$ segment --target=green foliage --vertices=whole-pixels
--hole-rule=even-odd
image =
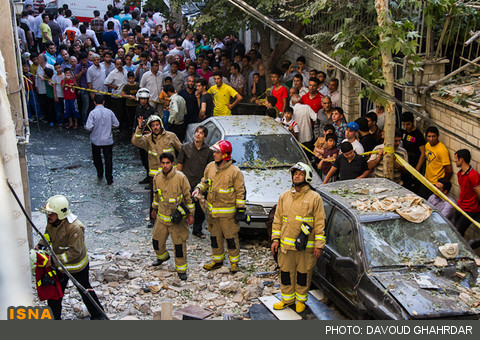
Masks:
[[[375,8],[375,1],[370,0],[346,1],[337,1],[334,5],[322,0],[317,0],[310,3],[308,7],[318,9],[299,14],[302,19],[309,19],[310,25],[320,28],[319,32],[308,36],[316,46],[329,53],[344,65],[371,82],[380,87],[384,87],[386,83],[382,71],[382,51],[391,51],[394,58],[402,60],[407,59],[407,67],[410,72],[421,69],[421,59],[417,54],[418,45],[417,40],[419,36],[415,24],[412,20],[416,13],[411,11],[422,1],[405,0],[401,1],[389,1],[391,22],[384,27],[379,27],[377,21],[377,14]],[[372,100],[378,99],[375,90],[365,89],[359,96],[366,96]],[[329,35],[324,32],[332,29],[336,30]],[[399,82],[406,83],[407,79],[401,78]],[[443,3],[451,0],[437,0]]]

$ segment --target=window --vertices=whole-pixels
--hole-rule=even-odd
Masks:
[[[210,121],[203,125],[208,129],[208,135],[205,142],[206,144],[211,146],[212,145],[219,141],[221,138],[221,133],[220,131],[214,123]]]
[[[356,250],[354,234],[353,225],[352,221],[342,212],[338,210],[334,210],[332,218],[328,225],[328,233],[327,244],[334,250],[343,257],[350,257],[353,259],[355,258]]]
[[[324,205],[325,215],[325,221],[327,224],[329,216],[333,208],[333,207],[332,203],[322,197]]]

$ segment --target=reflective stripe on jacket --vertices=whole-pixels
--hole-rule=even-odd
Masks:
[[[165,176],[161,170],[153,179],[153,186],[154,194],[152,206],[153,209],[158,210],[157,217],[162,221],[167,224],[171,223],[171,214],[177,209],[177,205],[183,202],[186,204],[190,212],[189,215],[193,215],[195,207],[194,203],[192,201],[190,193],[190,186],[187,177],[181,172],[176,170],[176,168],[172,168],[172,170]]]
[[[161,169],[159,157],[164,152],[173,154],[175,157],[175,150],[180,152],[182,145],[178,138],[174,133],[164,130],[159,135],[155,136],[152,133],[144,135],[138,125],[132,138],[132,144],[147,151],[148,152],[149,174],[152,177],[159,173]]]
[[[204,176],[201,181],[197,186],[202,192],[208,192],[207,199],[207,206],[213,218],[220,217],[232,217],[235,215],[237,208],[244,208],[246,201],[246,194],[243,174],[239,168],[230,160],[220,170],[214,161],[210,163],[205,168]]]
[[[84,225],[77,219],[70,224],[66,218],[61,220],[59,225],[56,227],[49,223],[47,225],[45,234],[48,234],[50,242],[56,255],[69,272],[74,273],[78,272],[84,269],[89,262],[84,236]],[[40,240],[39,244],[44,244],[43,240]]]
[[[321,197],[318,193],[311,189],[309,185],[305,185],[298,193],[293,189],[285,192],[280,196],[277,207],[272,227],[272,240],[280,240],[280,246],[289,250],[296,250],[294,242],[302,229],[302,225],[305,223],[311,226],[313,230],[308,236],[307,250],[315,248],[323,248],[325,245],[325,215],[323,201]],[[304,229],[308,233],[307,229]]]

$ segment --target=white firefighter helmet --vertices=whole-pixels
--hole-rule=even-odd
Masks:
[[[139,99],[143,98],[148,99],[150,98],[150,93],[149,89],[145,88],[140,88],[137,92],[136,96],[138,100]]]
[[[150,115],[147,121],[147,128],[151,130],[150,124],[155,121],[159,121],[159,122],[161,126],[161,130],[163,130],[164,129],[163,124],[163,122],[161,118],[157,115]]]
[[[58,215],[58,219],[61,220],[65,219],[70,213],[69,207],[69,203],[67,199],[64,195],[56,195],[51,197],[46,201],[46,202],[44,206],[40,209],[40,211],[46,214],[55,213]]]
[[[304,172],[305,174],[305,182],[307,183],[311,183],[313,179],[313,171],[311,167],[309,165],[302,162],[297,162],[295,165],[290,168],[290,170],[292,177],[292,181],[293,179],[293,175],[296,169]]]

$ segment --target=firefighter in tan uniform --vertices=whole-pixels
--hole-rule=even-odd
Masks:
[[[281,290],[282,300],[274,304],[273,308],[279,310],[296,303],[296,309],[298,313],[304,312],[313,270],[317,259],[321,256],[326,240],[324,235],[325,219],[324,205],[320,195],[311,188],[310,184],[312,180],[313,170],[306,164],[299,162],[290,169],[292,176],[293,188],[283,193],[279,198],[272,228],[272,243],[271,250],[273,254],[278,253],[278,262],[281,272]]]
[[[180,152],[182,145],[177,136],[173,133],[165,130],[163,126],[162,119],[156,115],[152,115],[147,119],[146,127],[152,132],[148,134],[143,134],[144,126],[144,120],[142,116],[138,117],[138,125],[132,137],[132,144],[147,151],[148,153],[149,174],[150,182],[150,205],[152,204],[153,198],[153,177],[161,171],[159,155],[163,153],[170,153],[175,156],[175,151]],[[150,223],[149,227],[153,227],[153,223]],[[152,212],[150,208],[150,216]]]
[[[159,157],[162,170],[154,177],[153,181],[154,197],[152,205],[152,218],[157,216],[152,235],[152,239],[153,247],[158,259],[151,265],[158,266],[171,258],[166,248],[166,241],[170,234],[174,246],[175,264],[176,270],[181,280],[187,280],[187,264],[186,243],[189,233],[188,224],[193,224],[193,215],[194,207],[190,195],[190,186],[187,178],[182,172],[178,171],[174,167],[174,156],[170,153],[162,153]]]
[[[89,261],[84,238],[84,225],[69,211],[69,203],[66,197],[62,195],[57,195],[48,199],[44,206],[40,210],[47,215],[47,224],[45,233],[45,237],[50,243],[55,253],[61,262],[73,276],[84,288],[88,289],[91,296],[95,300],[99,307],[103,309],[96,294],[92,288],[89,281]],[[91,316],[91,320],[100,319],[106,319],[104,313],[98,310],[95,306],[84,293],[78,290]],[[48,300],[48,305],[51,309],[55,319],[60,321],[62,308],[62,298],[55,300]],[[62,291],[64,292],[69,280],[68,276],[56,270],[58,274]],[[38,250],[47,246],[42,238],[34,249]],[[59,267],[59,263],[52,263],[51,257],[47,262],[46,267]]]
[[[222,267],[225,258],[224,247],[224,239],[226,240],[229,258],[231,265],[230,271],[235,274],[238,270],[239,254],[239,244],[238,233],[240,228],[238,222],[248,220],[245,211],[245,188],[243,175],[238,167],[233,164],[233,160],[231,159],[232,147],[228,141],[222,140],[210,147],[214,152],[214,162],[209,163],[206,167],[204,172],[204,176],[201,181],[196,187],[192,194],[195,198],[200,192],[208,192],[207,198],[208,212],[207,227],[211,235],[211,242],[213,261],[204,265],[203,268],[207,270],[213,270]]]

